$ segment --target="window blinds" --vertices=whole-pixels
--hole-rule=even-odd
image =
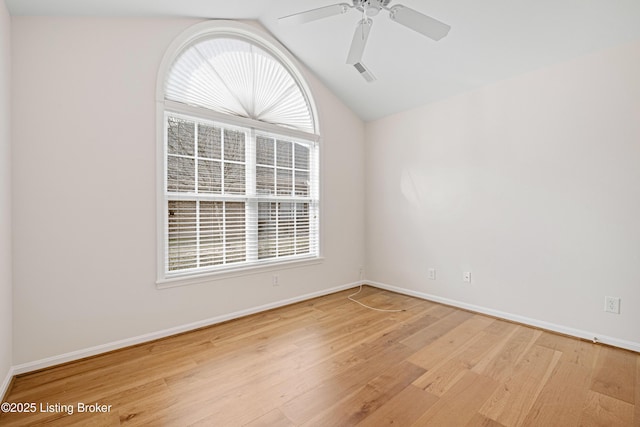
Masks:
[[[166,82],[165,91],[166,99],[200,107],[227,114],[249,118],[310,133],[315,133],[313,118],[307,98],[295,80],[286,68],[270,54],[256,45],[240,39],[228,38],[213,38],[195,44],[184,51],[175,62]]]
[[[165,267],[167,275],[203,271],[246,265],[317,256],[319,251],[318,208],[318,148],[313,142],[265,133],[252,129],[235,127],[167,112],[165,121],[166,135],[166,208]]]

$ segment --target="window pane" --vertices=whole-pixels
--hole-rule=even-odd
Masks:
[[[225,218],[226,240],[225,248],[226,254],[226,263],[246,261],[245,224],[245,204],[241,202],[225,202]]]
[[[224,189],[225,193],[230,194],[245,194],[245,165],[229,163],[224,163]]]
[[[292,143],[288,141],[283,141],[277,140],[277,166],[281,167],[285,167],[292,168]]]
[[[195,132],[195,124],[196,123],[173,117],[168,117],[168,153],[173,154],[190,156],[194,156]]]
[[[191,158],[178,157],[169,155],[167,158],[167,190],[170,192],[195,192],[195,160]]]
[[[300,254],[309,253],[310,249],[309,234],[310,228],[309,203],[296,203],[296,254]]]
[[[198,124],[198,156],[201,157],[215,159],[221,159],[221,129],[217,127],[213,127],[201,124]]]
[[[196,202],[190,201],[168,201],[168,269],[171,271],[189,268],[194,268],[197,266],[196,235]]]
[[[256,166],[256,191],[258,195],[271,195],[275,194],[274,168]]]
[[[223,227],[224,223],[223,218],[223,202],[203,202],[200,202],[200,267],[224,264]]]
[[[256,139],[256,162],[257,164],[273,166],[274,164],[274,140],[269,138],[258,136]]]
[[[258,205],[258,259],[264,259],[276,257],[276,230],[276,203],[264,202],[260,202]]]
[[[244,162],[245,160],[245,133],[240,131],[234,131],[226,129],[224,131],[224,159],[228,160]]]
[[[234,264],[315,254],[317,250],[317,232],[317,222],[314,205],[307,201],[312,192],[311,180],[315,178],[310,170],[316,151],[304,144],[257,135],[254,148],[248,139],[250,130],[232,130],[200,123],[197,118],[192,120],[168,117],[167,152],[167,189],[172,200],[167,199],[166,272],[199,271]],[[247,170],[247,155],[250,146],[256,153],[254,171]],[[255,182],[255,187],[248,197],[246,185]],[[180,193],[189,193],[179,201]],[[306,198],[295,202],[294,197]]]
[[[283,169],[277,169],[277,195],[284,195],[291,196],[293,188],[292,175],[292,171]]]
[[[220,194],[222,189],[221,170],[221,161],[198,160],[198,193],[213,193]]]
[[[295,253],[294,240],[295,233],[294,210],[295,204],[291,203],[278,203],[278,256],[283,256],[292,255]]]
[[[309,172],[305,171],[301,171],[295,170],[295,196],[309,196]]]
[[[309,156],[310,152],[309,148],[304,146],[300,144],[294,144],[295,150],[295,168],[300,169],[309,170]]]

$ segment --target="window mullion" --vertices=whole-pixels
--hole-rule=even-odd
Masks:
[[[221,195],[225,195],[225,129],[221,127],[220,134],[220,168],[221,166],[220,175],[220,181],[221,185],[220,189]]]
[[[199,187],[198,152],[198,145],[199,123],[195,121],[194,128],[194,187],[196,195],[199,194]],[[200,201],[198,198],[196,201],[196,226],[195,224],[196,232],[196,268],[200,268],[201,256],[201,250],[200,233],[201,229],[200,218]]]
[[[275,258],[279,258],[280,254],[280,202],[276,201],[274,204],[275,210],[275,225]],[[278,184],[278,171],[277,146],[277,142],[276,138],[272,138],[274,157],[274,197],[278,198],[279,187]]]
[[[195,226],[196,230],[196,268],[201,268],[201,251],[200,234],[201,230],[200,215],[200,200],[196,200],[196,210],[195,214],[196,222]]]
[[[221,126],[220,135],[220,164],[221,168],[220,173],[220,181],[221,185],[220,190],[222,196],[225,196],[225,129]],[[222,205],[222,263],[227,265],[227,232],[226,228],[227,224],[227,202],[223,200]]]
[[[293,205],[293,209],[294,233],[293,251],[294,255],[298,255],[298,234],[297,236],[298,230],[298,203],[294,201]]]
[[[227,202],[223,200],[222,205],[222,256],[223,264],[227,264],[227,233],[226,229],[227,223]]]
[[[276,202],[274,203],[275,209],[276,224],[275,237],[275,252],[276,256],[274,257],[278,258],[280,255],[279,246],[280,248],[280,202]]]
[[[246,260],[250,262],[255,262],[258,258],[258,203],[256,197],[257,192],[256,161],[256,154],[257,138],[255,129],[250,129],[248,133],[248,139],[245,151],[245,184],[247,198],[247,202],[245,206],[246,218],[245,222],[246,248]]]

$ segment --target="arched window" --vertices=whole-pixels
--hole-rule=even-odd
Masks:
[[[159,187],[158,194],[159,248],[158,283],[165,284],[216,272],[250,268],[282,262],[294,262],[319,258],[319,143],[315,109],[308,89],[292,58],[275,40],[247,25],[228,21],[211,21],[189,28],[168,50],[160,70],[158,86],[159,146]]]

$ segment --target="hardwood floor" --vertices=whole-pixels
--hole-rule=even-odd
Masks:
[[[578,340],[366,286],[357,299],[380,308],[403,308],[407,311],[392,313],[368,310],[346,299],[353,290],[342,292],[157,341],[17,377],[5,401],[36,404],[35,413],[2,413],[0,419],[1,426],[41,425],[54,426],[245,426],[414,426],[640,426],[640,354]],[[78,403],[110,405],[108,412],[79,412]]]

